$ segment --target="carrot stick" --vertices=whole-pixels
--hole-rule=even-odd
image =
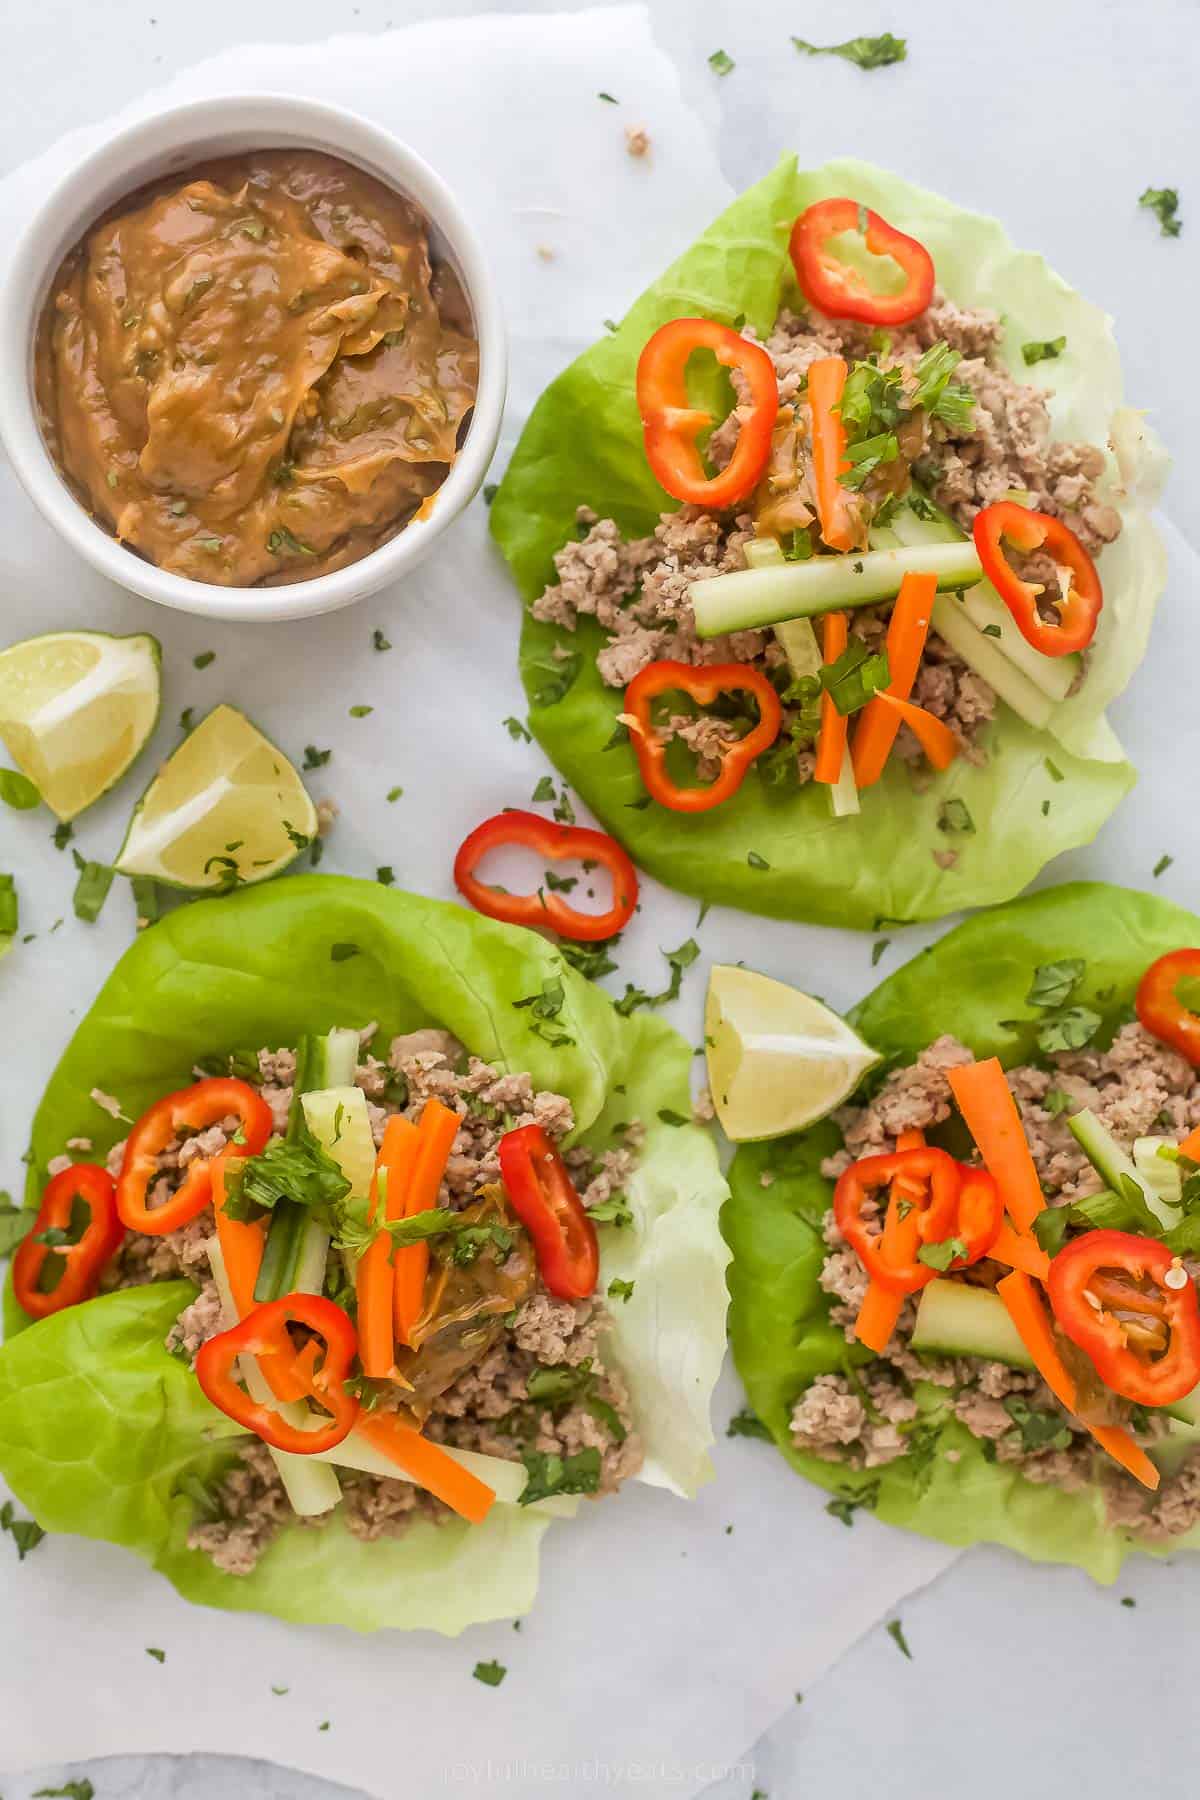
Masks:
[[[459,1115],[433,1099],[426,1101],[419,1124],[415,1159],[405,1199],[404,1218],[434,1208],[448,1159],[461,1122]],[[410,1333],[421,1313],[429,1256],[427,1242],[400,1247],[395,1256],[394,1306],[396,1339],[403,1345],[410,1344]]]
[[[1151,1490],[1157,1489],[1160,1481],[1160,1472],[1148,1455],[1140,1448],[1127,1430],[1116,1426],[1088,1426],[1092,1435],[1108,1453],[1144,1486]]]
[[[1179,1154],[1193,1161],[1200,1163],[1200,1126],[1185,1138],[1177,1147]]]
[[[358,1429],[380,1452],[390,1458],[404,1475],[426,1489],[472,1524],[479,1524],[485,1519],[495,1500],[495,1492],[451,1456],[442,1447],[399,1419],[396,1414],[376,1412],[360,1414]]]
[[[890,681],[886,693],[897,700],[909,700],[924,650],[937,590],[936,575],[910,573],[904,577],[892,613],[886,638]],[[875,696],[858,717],[853,744],[853,763],[856,782],[860,789],[876,782],[881,776],[901,724],[901,715]]]
[[[255,1307],[254,1292],[265,1244],[266,1228],[264,1221],[245,1222],[232,1219],[225,1214],[225,1171],[228,1161],[239,1159],[222,1152],[212,1163],[212,1191],[216,1230],[230,1288],[239,1320]]]
[[[1049,1315],[1031,1278],[1022,1271],[1014,1271],[997,1283],[997,1290],[1023,1342],[1043,1380],[1067,1410],[1074,1413],[1077,1402],[1076,1384],[1063,1362],[1054,1339]]]
[[[871,1279],[855,1322],[854,1331],[857,1340],[881,1355],[894,1330],[906,1296],[888,1289],[882,1283]],[[898,1205],[889,1204],[884,1224],[883,1241],[885,1251],[892,1250],[898,1260],[913,1254],[911,1246],[904,1247],[897,1241],[904,1229]],[[892,1200],[902,1197],[917,1199],[922,1185],[898,1176],[892,1185]],[[900,1152],[923,1147],[925,1143],[923,1132],[916,1130],[899,1133],[896,1148]]]
[[[811,411],[813,474],[821,536],[830,549],[847,552],[854,546],[854,534],[849,505],[849,494],[838,478],[849,470],[850,465],[846,457],[846,432],[839,410],[847,376],[847,365],[843,357],[833,356],[814,361],[808,368],[808,397]]]
[[[886,1289],[879,1281],[871,1280],[855,1320],[854,1331],[856,1339],[877,1354],[882,1354],[896,1326],[906,1295]]]
[[[997,1237],[987,1252],[988,1256],[1012,1269],[1018,1270],[1045,1283],[1049,1275],[1050,1258],[1031,1233],[1018,1233],[1006,1218]]]
[[[392,1265],[392,1245],[387,1233],[380,1231],[359,1259],[355,1273],[358,1314],[359,1353],[365,1375],[379,1380],[387,1377],[393,1369],[395,1352],[393,1321],[395,1284]],[[418,1128],[399,1113],[387,1121],[370,1192],[370,1220],[378,1222],[379,1171],[386,1171],[384,1217],[389,1220],[402,1218],[419,1140]]]
[[[948,1081],[963,1117],[981,1153],[985,1164],[997,1183],[1008,1211],[1019,1230],[1028,1232],[1045,1202],[1015,1101],[1009,1089],[1000,1062],[994,1057],[946,1071]]]
[[[813,780],[834,785],[840,777],[847,740],[847,719],[839,713],[831,695],[825,691],[821,698],[821,718]],[[823,660],[826,665],[833,663],[847,647],[848,627],[845,613],[831,612],[825,616],[823,632]]]
[[[897,714],[897,725],[902,722],[909,726],[931,764],[940,771],[948,767],[958,754],[958,743],[950,729],[926,709],[884,691],[875,697],[886,711]]]

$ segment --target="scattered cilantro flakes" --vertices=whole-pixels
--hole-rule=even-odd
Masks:
[[[601,1455],[598,1448],[591,1446],[564,1457],[555,1452],[524,1451],[521,1458],[527,1473],[527,1482],[517,1502],[523,1506],[557,1495],[595,1493],[598,1489],[601,1470]]]
[[[157,1647],[146,1647],[146,1655],[161,1664],[164,1664],[166,1659],[166,1653],[164,1649]]]
[[[583,656],[581,651],[567,649],[562,656],[551,655],[532,664],[532,668],[545,672],[546,678],[533,692],[532,703],[535,708],[547,708],[560,702],[573,685],[582,667]]]
[[[290,1691],[290,1687],[285,1685],[278,1685],[272,1684],[271,1689],[272,1694],[276,1696],[282,1696],[287,1695]]]
[[[389,865],[382,865],[377,867],[375,879],[380,885],[387,886],[394,885],[395,877],[393,868]]]
[[[756,851],[752,850],[747,853],[747,859],[748,866],[758,871],[765,871],[770,869],[770,863]]]
[[[1059,961],[1038,965],[1035,969],[1031,985],[1025,1003],[1041,1007],[1054,1007],[1065,1005],[1077,988],[1085,973],[1086,963],[1082,958],[1067,958]]]
[[[726,1437],[750,1437],[772,1442],[773,1435],[769,1427],[749,1408],[744,1408],[730,1419],[726,1431]]]
[[[377,652],[389,651],[393,646],[380,628],[374,628],[372,635],[372,648]]]
[[[386,797],[387,803],[393,803],[403,796],[404,789],[400,786],[396,786],[388,790]]]
[[[733,59],[721,48],[708,55],[708,66],[719,76],[726,76],[733,71],[736,65]]]
[[[36,1789],[32,1800],[94,1800],[95,1792],[94,1786],[90,1779],[84,1778],[79,1780],[73,1780],[60,1787]]]
[[[507,1667],[495,1660],[476,1662],[473,1671],[473,1677],[485,1685],[492,1687],[498,1687],[503,1681],[507,1673]]]
[[[15,770],[4,768],[0,770],[0,799],[8,806],[16,810],[31,810],[39,805],[41,798],[40,790],[29,778]]]
[[[194,707],[188,707],[182,710],[179,720],[179,728],[187,734],[192,730],[194,721]]]
[[[627,982],[624,995],[615,1004],[617,1012],[626,1017],[641,1008],[654,1008],[669,1004],[679,996],[684,971],[692,965],[700,954],[698,944],[690,937],[675,950],[662,952],[672,972],[667,987],[654,995]]]
[[[997,639],[1002,637],[1001,627],[998,624],[990,623],[982,628],[982,634]]]
[[[888,938],[881,938],[873,945],[871,955],[871,966],[876,967],[892,941]]]
[[[544,774],[538,781],[531,795],[531,803],[546,803],[556,800],[556,791],[553,777]]]
[[[74,835],[73,826],[69,823],[60,823],[55,829],[52,835],[55,848],[63,851],[71,841]]]
[[[565,1003],[565,989],[560,976],[544,979],[539,993],[530,995],[512,1003],[515,1010],[528,1010],[530,1018],[529,1030],[553,1048],[574,1044],[574,1038],[554,1022],[559,1020]]]
[[[75,863],[79,873],[73,897],[73,909],[76,916],[85,922],[94,923],[98,917],[110,890],[116,872],[110,867],[94,861],[85,860],[78,852],[73,852]]]
[[[886,32],[874,37],[861,35],[837,44],[819,46],[796,36],[791,37],[796,51],[812,56],[833,55],[853,63],[862,70],[871,70],[905,61],[907,57],[907,40]]]
[[[840,716],[846,717],[865,706],[874,694],[888,687],[891,678],[886,651],[872,652],[860,638],[853,636],[848,646],[833,662],[822,666],[820,673],[821,686],[830,696]]]
[[[607,1289],[607,1296],[612,1299],[619,1299],[627,1303],[632,1296],[636,1282],[623,1280],[619,1278],[613,1278],[610,1282]]]
[[[372,713],[374,709],[372,705],[364,704],[359,704],[349,707],[349,716],[356,719],[364,718]]]
[[[846,1527],[852,1527],[854,1513],[861,1508],[872,1504],[871,1499],[865,1495],[861,1497],[839,1496],[826,1503],[824,1511]]]
[[[692,1123],[688,1117],[670,1108],[662,1108],[657,1111],[657,1116],[661,1122],[673,1127],[680,1127]]]
[[[613,335],[619,330],[617,322],[609,318],[605,318],[602,322],[604,328]]]
[[[1124,1608],[1131,1609],[1136,1607],[1137,1601],[1131,1596],[1121,1596],[1120,1605]]]
[[[955,796],[944,801],[940,804],[937,825],[938,829],[944,833],[959,835],[973,835],[976,829],[972,816],[964,801]]]
[[[1182,222],[1178,215],[1179,201],[1178,189],[1169,187],[1159,188],[1147,187],[1139,197],[1138,204],[1154,212],[1159,221],[1162,235],[1169,237],[1177,237],[1181,234]]]
[[[1065,348],[1067,340],[1064,334],[1056,338],[1048,340],[1026,342],[1022,346],[1022,356],[1026,366],[1032,366],[1041,361],[1057,359]]]
[[[331,1722],[328,1720],[323,1720],[317,1728],[319,1732],[325,1732],[329,1731]]]
[[[942,1273],[948,1270],[952,1263],[967,1256],[967,1247],[960,1238],[955,1237],[941,1242],[923,1244],[917,1251],[917,1258],[926,1265]]]
[[[502,722],[510,737],[515,741],[532,742],[531,735],[525,724],[514,716],[508,716]]]
[[[498,484],[494,483],[487,483],[483,485],[482,494],[485,506],[491,506],[499,490]]]
[[[619,934],[606,940],[575,943],[565,940],[560,943],[559,950],[567,963],[588,979],[595,980],[604,975],[615,971],[617,966],[610,953],[620,942]]]
[[[310,771],[328,764],[332,755],[332,749],[321,750],[310,744],[305,746],[302,769],[306,771]]]
[[[1052,1016],[1036,1033],[1038,1047],[1047,1054],[1084,1048],[1091,1042],[1102,1022],[1100,1016],[1088,1008],[1075,1005]]]
[[[1174,860],[1173,856],[1164,853],[1155,864],[1152,872],[1155,879],[1159,877],[1172,865]]]
[[[360,954],[360,949],[357,944],[350,942],[340,942],[332,944],[330,953],[331,961],[340,962],[348,960]]]
[[[1064,773],[1050,757],[1044,758],[1044,765],[1047,773],[1053,782],[1060,783],[1065,779]]]
[[[1011,1395],[1004,1398],[1003,1405],[1020,1434],[1022,1449],[1029,1453],[1050,1449],[1066,1449],[1071,1445],[1072,1434],[1061,1415],[1036,1409],[1021,1395]]]
[[[278,557],[285,552],[314,557],[318,552],[301,540],[285,525],[270,531],[266,541],[266,547],[270,555]]]
[[[208,667],[215,659],[217,652],[210,650],[197,654],[193,659],[193,666],[198,670],[202,670]]]
[[[908,1660],[913,1660],[911,1651],[908,1645],[901,1622],[898,1618],[887,1623],[886,1631],[901,1652]]]
[[[32,1552],[46,1536],[44,1529],[33,1520],[21,1518],[16,1515],[14,1504],[9,1500],[0,1505],[0,1531],[12,1537],[19,1561],[23,1562],[28,1554]]]
[[[600,101],[612,104],[619,104],[615,96],[605,91],[599,91],[596,96]]]

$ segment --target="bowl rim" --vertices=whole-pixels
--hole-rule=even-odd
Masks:
[[[382,126],[346,108],[285,93],[245,91],[166,105],[108,134],[44,196],[18,237],[0,293],[0,440],[27,495],[59,535],[98,572],[127,590],[173,609],[229,621],[267,621],[305,617],[340,609],[393,582],[417,565],[477,492],[497,446],[507,386],[506,332],[497,287],[478,236],[446,182],[420,155]],[[127,550],[95,521],[61,476],[40,431],[33,388],[33,349],[41,308],[60,260],[107,208],[158,175],[240,149],[308,147],[324,150],[370,172],[417,203],[459,274],[474,320],[480,355],[479,382],[471,420],[457,457],[424,513],[356,563],[309,580],[276,587],[224,587],[173,574]]]

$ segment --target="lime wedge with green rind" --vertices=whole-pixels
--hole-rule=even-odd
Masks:
[[[83,630],[51,633],[23,640],[0,653],[0,736],[20,770],[35,783],[47,805],[63,823],[74,818],[103,795],[122,777],[144,746],[158,721],[161,689],[161,651],[158,641],[146,633],[123,637]]]
[[[836,1013],[808,994],[753,971],[730,965],[714,965],[710,973],[705,1015],[705,1043],[710,1088],[718,1120],[733,1142],[770,1138],[807,1127],[847,1099],[867,1071],[881,1059]]]
[[[218,889],[263,881],[283,871],[312,841],[318,830],[317,812],[293,764],[241,711],[223,703],[206,716],[160,768],[134,812],[114,866],[124,875],[148,877],[170,886],[188,889]]]

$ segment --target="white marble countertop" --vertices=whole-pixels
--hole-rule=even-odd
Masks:
[[[686,95],[717,133],[726,174],[737,187],[756,177],[789,145],[814,159],[858,149],[981,210],[1000,212],[1020,241],[1049,248],[1066,278],[1115,314],[1130,398],[1148,407],[1177,460],[1167,511],[1188,540],[1200,545],[1191,343],[1200,264],[1200,182],[1192,189],[1200,19],[1195,0],[1159,0],[1139,8],[1113,0],[995,0],[987,9],[953,0],[862,1],[851,8],[829,0],[649,0],[660,42],[679,60]],[[818,1790],[825,1800],[854,1800],[875,1786],[901,1799],[958,1800],[964,1779],[958,1751],[986,1734],[992,1750],[969,1771],[974,1800],[1040,1800],[1073,1787],[1105,1800],[1129,1789],[1176,1794],[1198,1735],[1191,1689],[1189,1590],[1200,1597],[1200,1573],[1191,1565],[1134,1563],[1117,1589],[1100,1591],[1075,1571],[1033,1567],[1000,1552],[974,1551],[902,1610],[914,1661],[906,1663],[880,1625],[821,1680],[707,1800],[748,1800],[755,1790],[776,1800]],[[0,112],[0,170],[11,168],[81,121],[104,115],[188,64],[247,38],[292,42],[485,9],[433,0],[255,0],[205,0],[203,7],[172,0],[11,0],[6,10],[6,101]],[[195,1757],[119,1760],[4,1779],[4,1800],[28,1800],[35,1789],[89,1777],[100,1800],[355,1800],[349,1790],[260,1764]],[[887,77],[822,63],[820,79],[845,84],[847,129],[841,144],[806,142],[802,82],[788,33],[822,41],[886,29],[908,34],[911,77],[901,108]],[[1185,232],[1166,255],[1136,197],[1145,185],[1180,185]],[[736,59],[734,74],[716,82],[705,60],[719,46]],[[1127,700],[1115,720],[1136,753],[1140,723]],[[0,1671],[5,1703],[19,1706],[23,1670]],[[488,10],[550,11],[548,4],[503,5]],[[781,1606],[804,1607],[801,1592],[779,1596]],[[1056,147],[1031,157],[1029,142]]]

